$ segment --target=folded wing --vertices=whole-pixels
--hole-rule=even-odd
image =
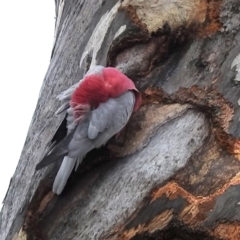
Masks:
[[[135,96],[132,91],[128,91],[117,98],[110,98],[107,102],[99,104],[98,108],[87,113],[74,129],[59,143],[55,147],[37,166],[36,169],[38,170],[50,164],[59,159],[65,157],[53,184],[53,192],[60,195],[74,167],[77,169],[83,158],[88,152],[105,144],[113,136],[120,131],[127,123],[132,113],[135,102]]]
[[[135,101],[135,96],[132,91],[128,91],[117,98],[110,98],[107,102],[99,104],[98,108],[90,112],[82,121],[78,126],[68,147],[69,151],[68,155],[73,158],[78,158],[76,169],[80,163],[82,159],[88,152],[105,144],[108,140],[122,129],[127,123],[132,113]]]

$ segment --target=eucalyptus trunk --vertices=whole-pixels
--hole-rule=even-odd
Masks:
[[[5,198],[0,220],[0,240],[40,239],[49,240],[72,239],[80,240],[102,239],[106,240],[115,239],[133,240],[140,239],[221,239],[232,240],[239,239],[240,225],[240,161],[239,121],[240,113],[239,105],[240,89],[240,0],[157,0],[153,1],[125,0],[121,1],[113,0],[55,0],[56,10],[55,38],[50,64],[43,85],[21,157]],[[51,191],[52,184],[61,162],[52,165],[36,173],[35,167],[44,155],[64,117],[53,115],[61,103],[55,99],[58,94],[81,79],[90,66],[95,64],[116,67],[134,81],[143,98],[142,108],[134,115],[116,143],[113,139],[104,147],[88,154],[77,172],[73,172],[61,196],[54,195]]]

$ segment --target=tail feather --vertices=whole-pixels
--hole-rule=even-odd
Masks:
[[[76,163],[75,170],[76,172],[78,168],[82,161],[84,157],[85,156],[81,156],[79,158],[78,156]]]
[[[54,181],[53,188],[53,192],[59,195],[63,190],[72,171],[76,163],[76,159],[65,156],[62,163],[60,168]]]
[[[75,130],[70,133],[60,142],[54,147],[52,151],[39,162],[36,166],[36,170],[40,170],[40,169],[45,167],[64,157],[64,156],[68,154],[68,145],[71,140],[73,135],[75,131]]]

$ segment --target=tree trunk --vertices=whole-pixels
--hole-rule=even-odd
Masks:
[[[1,240],[19,239],[48,239],[52,240],[67,239],[125,239],[227,239],[231,240],[240,239],[240,143],[238,139],[240,134],[239,122],[240,112],[239,106],[240,86],[240,0],[152,0],[148,1],[126,0],[86,0],[56,0],[56,21],[55,38],[50,65],[43,83],[40,96],[21,157],[5,198],[0,221]],[[46,151],[47,146],[65,116],[55,117],[54,113],[60,104],[56,99],[57,95],[71,85],[79,81],[90,66],[96,64],[117,67],[135,82],[143,97],[143,104],[139,112],[134,115],[120,137],[121,147],[112,140],[107,146],[89,153],[77,172],[72,174],[61,196],[54,195],[51,191],[53,180],[61,163],[56,163],[36,173],[34,168]]]

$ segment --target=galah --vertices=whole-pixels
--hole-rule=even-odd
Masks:
[[[82,80],[58,96],[59,100],[67,100],[67,102],[61,106],[57,112],[58,114],[66,110],[67,134],[58,144],[52,148],[48,155],[43,158],[41,162],[36,165],[36,171],[58,160],[63,158],[62,164],[58,172],[53,185],[53,192],[59,195],[63,190],[72,171],[75,165],[76,170],[86,154],[94,148],[98,148],[105,144],[111,137],[120,132],[127,123],[132,113],[138,109],[141,103],[141,96],[134,84],[128,77],[115,68],[99,66],[95,66],[89,70]]]

